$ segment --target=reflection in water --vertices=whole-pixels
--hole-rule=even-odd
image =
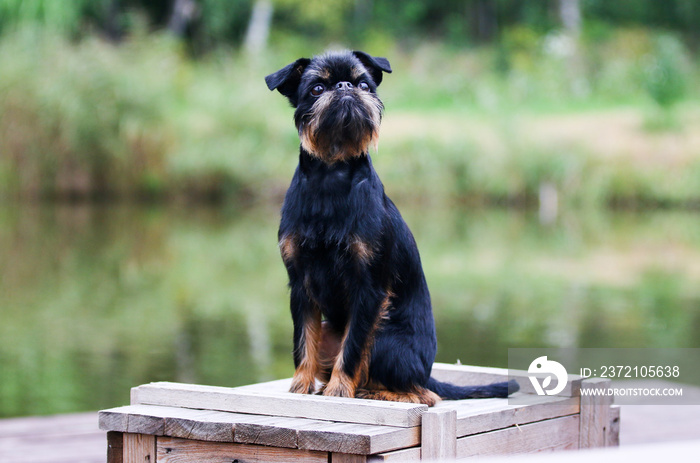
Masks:
[[[0,206],[0,416],[53,413],[103,408],[127,403],[130,386],[152,381],[169,380],[231,386],[292,375],[291,331],[285,273],[278,254],[276,232],[279,211],[269,206],[245,212],[222,209],[178,209],[117,206],[20,206]],[[565,346],[598,347],[700,347],[700,296],[696,290],[700,275],[700,218],[690,213],[635,215],[560,214],[553,223],[541,225],[538,215],[504,210],[411,209],[401,206],[418,242],[432,295],[439,340],[438,360],[505,367],[508,347]]]

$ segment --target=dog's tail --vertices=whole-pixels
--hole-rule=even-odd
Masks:
[[[454,400],[472,398],[503,398],[507,397],[511,394],[517,392],[520,388],[519,384],[514,379],[506,382],[499,382],[488,385],[478,386],[458,386],[450,383],[442,382],[430,377],[427,386],[428,389],[434,392],[443,399],[447,399]]]

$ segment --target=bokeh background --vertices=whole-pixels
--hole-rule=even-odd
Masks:
[[[508,347],[700,347],[700,67],[700,3],[695,0],[404,0],[0,0],[0,417],[92,410],[128,403],[129,387],[150,381],[171,380],[230,386],[292,375],[291,334],[285,274],[277,249],[276,231],[282,198],[297,162],[298,142],[287,101],[266,89],[263,77],[300,57],[346,46],[389,58],[394,70],[378,88],[386,109],[375,166],[416,237],[431,290],[439,338],[438,361],[507,367]]]

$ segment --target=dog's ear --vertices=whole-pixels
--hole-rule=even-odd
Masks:
[[[367,69],[371,76],[377,86],[381,83],[383,77],[382,72],[392,73],[389,61],[385,58],[379,57],[373,57],[366,53],[359,51],[352,51],[353,55],[360,60]]]
[[[302,74],[311,61],[309,58],[301,58],[288,65],[276,72],[265,77],[265,81],[269,89],[273,90],[277,89],[280,93],[288,98],[292,106],[296,107],[298,102],[297,99],[297,92],[301,79]]]

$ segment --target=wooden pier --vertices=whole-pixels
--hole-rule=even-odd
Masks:
[[[489,455],[529,453],[540,451],[567,450],[618,445],[619,408],[611,406],[611,398],[595,399],[580,396],[581,388],[603,386],[600,379],[585,380],[572,376],[563,397],[537,396],[526,376],[519,380],[522,390],[510,399],[489,399],[445,401],[430,409],[426,405],[293,394],[287,392],[290,379],[235,388],[227,388],[171,383],[152,383],[132,389],[131,405],[99,412],[100,428],[108,431],[109,463],[156,462],[166,463],[251,461],[290,462],[294,461],[343,462],[414,461],[424,459],[450,459]],[[481,384],[508,379],[508,370],[503,369],[435,364],[433,373],[436,378],[463,385]]]

